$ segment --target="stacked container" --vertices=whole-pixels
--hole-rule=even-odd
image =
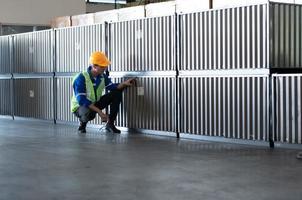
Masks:
[[[151,17],[143,19],[111,23],[109,25],[109,39],[110,43],[109,50],[112,63],[109,70],[115,82],[121,82],[128,78],[132,78],[136,77],[138,85],[134,88],[128,88],[125,93],[123,101],[122,111],[119,116],[118,125],[130,128],[155,130],[162,131],[175,132],[176,109],[175,104],[176,65],[175,58],[175,15],[170,16],[156,17]]]
[[[267,4],[257,5],[206,11],[202,12],[183,14],[179,16],[180,23],[179,68],[179,80],[180,86],[179,95],[180,99],[179,114],[179,129],[181,133],[185,133],[209,136],[222,136],[228,138],[256,140],[267,140],[269,131],[268,122],[269,118],[268,105],[268,85],[269,75],[267,57],[267,46],[268,42],[267,38],[268,8]]]
[[[0,115],[7,116],[13,116],[12,113],[13,106],[10,104],[12,96],[11,88],[12,88],[11,64],[11,60],[10,37],[8,36],[0,36]]]
[[[53,44],[52,37],[52,30],[48,30],[46,31],[40,31],[31,33],[19,34],[11,36],[12,44],[12,70],[11,70],[13,78],[13,97],[12,101],[13,107],[13,116],[21,117],[45,119],[46,120],[52,120],[54,117],[54,104],[53,73],[53,55],[52,48]]]
[[[56,29],[31,33],[0,37],[0,66],[1,115],[6,115],[74,122],[75,118],[70,112],[70,99],[72,95],[72,77],[77,73],[87,68],[89,55],[96,50],[106,51],[112,62],[109,68],[111,77],[114,82],[121,82],[128,78],[137,77],[137,86],[125,90],[121,107],[117,122],[118,126],[143,130],[168,132],[183,137],[195,136],[196,137],[205,136],[253,141],[272,141],[301,144],[301,76],[300,71],[302,63],[301,48],[302,44],[301,29],[302,5],[297,5],[267,2],[255,5],[190,12],[185,13],[176,5],[169,4],[169,8],[160,16],[151,14],[157,9],[153,6],[146,6],[148,16],[133,19],[133,15],[112,22],[108,21],[100,24]],[[99,124],[100,120],[94,120],[93,124]]]
[[[105,51],[105,31],[104,24],[99,24],[97,25],[83,26],[73,27],[67,28],[55,29],[55,40],[56,48],[55,46],[56,60],[55,71],[56,93],[56,115],[55,119],[61,121],[76,121],[75,116],[71,113],[70,108],[71,107],[70,102],[73,93],[72,90],[72,82],[73,76],[77,73],[85,70],[89,65],[89,57],[92,51],[100,50]],[[99,120],[95,120],[95,122],[99,122]]]
[[[301,105],[302,103],[301,90],[302,64],[302,28],[301,24],[302,20],[302,5],[270,3],[270,37],[269,62],[273,72],[272,77],[272,82],[273,86],[272,91],[272,129],[274,137],[274,141],[285,143],[290,143],[301,144],[302,140],[302,133],[301,129],[302,121],[301,117],[302,113]]]

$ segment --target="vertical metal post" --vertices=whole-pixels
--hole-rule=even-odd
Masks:
[[[273,106],[274,105],[275,92],[276,91],[274,85],[272,73],[270,71],[268,83],[269,84],[268,88],[269,88],[268,94],[269,92],[269,100],[268,98],[269,104],[269,133],[268,137],[269,143],[270,148],[274,148],[274,136],[273,134],[275,133],[274,128],[275,123],[274,122],[275,118]]]
[[[270,12],[270,2],[268,2],[267,5],[267,17],[266,21],[267,33],[267,55],[266,66],[270,69],[269,71],[268,90],[268,97],[269,95],[268,103],[268,107],[269,111],[268,115],[269,119],[268,124],[269,122],[268,136],[269,144],[270,148],[274,148],[273,125],[273,112],[272,105],[274,100],[273,97],[273,88],[272,86],[273,82],[271,66],[271,63],[270,58],[271,60],[272,45],[270,45],[272,41],[272,36],[271,31],[273,28],[273,24],[271,20],[273,19],[272,12]]]
[[[111,57],[109,54],[110,48],[110,40],[109,36],[110,30],[110,26],[108,22],[106,20],[104,26],[104,27],[102,31],[105,36],[104,47],[105,45],[105,53],[110,60],[111,60],[112,55]],[[106,75],[109,76],[109,72],[108,67],[105,72]],[[107,106],[106,110],[106,114],[110,113],[109,112],[109,108]],[[109,93],[108,92],[107,88],[105,91],[105,94]]]
[[[52,29],[51,36],[51,52],[52,56],[51,64],[53,72],[53,110],[54,124],[56,124],[57,116],[57,85],[56,74],[57,70],[56,63],[56,30]]]
[[[9,39],[9,43],[10,59],[10,69],[11,77],[10,92],[11,108],[11,112],[12,118],[14,121],[14,115],[15,111],[14,106],[15,101],[14,100],[14,74],[13,76],[14,68],[14,36],[10,36]]]
[[[104,43],[105,49],[105,53],[107,56],[108,57],[111,59],[111,56],[109,55],[110,51],[109,53],[110,49],[110,41],[109,36],[110,30],[110,26],[108,22],[105,22],[104,28],[102,32],[103,32],[104,35],[105,33],[105,42],[104,40],[105,45]],[[107,74],[109,77],[109,72],[107,68],[106,72],[106,76]]]
[[[180,104],[179,106],[180,99],[179,101],[181,94],[180,96],[179,83],[179,69],[180,57],[179,53],[180,45],[180,24],[179,26],[180,21],[179,18],[180,16],[175,12],[175,52],[175,70],[176,74],[175,79],[175,127],[176,137],[179,138],[180,138],[179,124],[180,124]]]

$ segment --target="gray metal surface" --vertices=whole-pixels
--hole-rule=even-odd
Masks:
[[[180,15],[180,62],[179,70],[184,70],[224,69],[236,69],[259,68],[268,68],[266,60],[267,60],[267,4],[262,5],[257,5],[233,8],[205,11],[203,12]]]
[[[53,73],[49,72],[51,73],[16,73],[12,74],[14,79],[25,79],[40,78],[45,78],[52,77],[53,75]]]
[[[270,70],[268,69],[233,69],[231,70],[185,70],[179,71],[179,77],[190,77],[209,76],[222,76],[220,77],[229,76],[236,76],[236,75],[240,76],[259,75],[268,75],[270,74]]]
[[[109,72],[111,77],[133,77],[131,78],[140,77],[176,77],[176,71],[124,71],[120,72]]]
[[[232,138],[254,140],[267,140],[268,126],[268,109],[267,105],[268,97],[268,92],[267,88],[268,80],[268,76],[245,76],[223,77],[217,77],[184,77],[180,78],[180,132],[185,133],[189,133],[198,135],[215,136],[219,136],[228,138]]]
[[[0,73],[10,73],[10,56],[9,40],[9,36],[1,36],[0,39]]]
[[[71,113],[71,98],[73,93],[72,90],[72,78],[74,77],[56,77],[56,83],[57,89],[56,87],[57,93],[57,102],[56,100],[57,108],[57,114],[56,119],[62,121],[77,121],[76,117]]]
[[[12,104],[11,97],[11,79],[0,79],[0,115],[10,115],[12,114],[11,109],[11,102]]]
[[[110,71],[158,71],[175,70],[175,16],[167,16],[165,17],[159,17],[113,23],[110,24],[109,34],[110,40],[110,58],[112,62],[110,69]]]
[[[89,58],[90,54],[94,51],[105,51],[105,44],[104,25],[98,24],[99,25],[83,26],[75,27],[59,29],[55,29],[56,35],[56,65],[55,67],[57,72],[79,72],[84,70],[89,64]]]
[[[18,34],[13,36],[13,73],[32,73],[51,72],[53,71],[52,66],[52,61],[53,57],[52,52],[52,30],[45,31],[39,31],[30,33]]]
[[[53,98],[53,78],[32,78],[30,79],[14,79],[14,96],[13,94],[14,102],[14,115],[16,116],[33,118],[44,119],[48,120],[53,119],[53,105],[54,107]]]
[[[117,119],[117,125],[122,127],[135,128],[147,129],[165,131],[175,131],[175,101],[174,103],[175,95],[175,78],[153,77],[137,77],[137,87],[127,88],[124,92],[123,98],[123,102],[121,106],[120,112]],[[114,77],[111,79],[115,82],[121,82],[128,78],[120,78]]]
[[[273,68],[302,68],[302,51],[301,47],[302,43],[302,28],[301,24],[302,10],[302,5],[272,3],[271,3],[270,4],[270,36],[271,40],[270,47],[270,66]]]
[[[0,80],[3,79],[11,79],[12,78],[12,74],[0,74]]]
[[[274,136],[275,141],[281,141],[279,142],[302,144],[302,108],[301,110],[302,102],[302,89],[301,85],[302,81],[302,74],[289,74],[287,75],[273,75],[274,102],[273,103],[273,130]]]

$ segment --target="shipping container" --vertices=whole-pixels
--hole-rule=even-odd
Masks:
[[[272,116],[273,122],[273,130],[274,140],[278,142],[287,143],[302,144],[302,107],[302,89],[301,84],[302,78],[302,74],[284,74],[280,75],[276,74],[273,77],[273,100],[272,104],[273,110]]]

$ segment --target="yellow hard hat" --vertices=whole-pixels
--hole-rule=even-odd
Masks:
[[[97,52],[93,52],[90,57],[90,64],[94,64],[99,66],[103,68],[105,68],[109,65],[111,64],[111,63],[107,57],[104,52],[96,51]]]

